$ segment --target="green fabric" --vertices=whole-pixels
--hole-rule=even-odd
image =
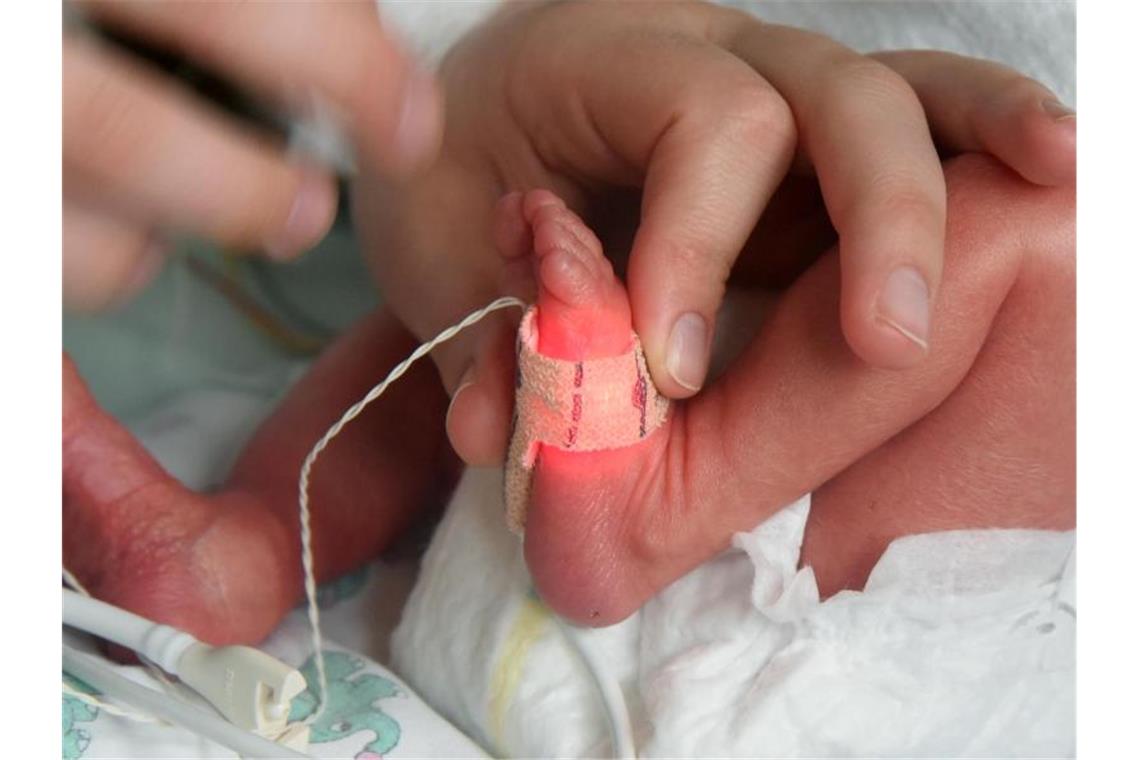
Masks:
[[[270,396],[278,395],[306,360],[286,351],[252,325],[246,317],[228,303],[224,297],[189,270],[184,257],[199,256],[220,272],[226,266],[215,250],[198,242],[181,243],[156,282],[127,306],[115,312],[94,317],[65,316],[62,342],[103,407],[126,424],[148,413],[176,394],[199,388],[236,388]],[[314,251],[289,264],[259,263],[262,280],[250,263],[237,266],[245,290],[267,306],[284,300],[303,316],[291,324],[314,322],[336,332],[378,305],[379,299],[349,230],[337,229]],[[283,297],[275,301],[267,297],[266,282]]]

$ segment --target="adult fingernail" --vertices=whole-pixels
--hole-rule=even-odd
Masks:
[[[462,375],[456,389],[452,395],[445,418],[445,430],[450,430],[450,419],[452,410],[455,406],[457,401],[463,392],[475,384],[475,378],[474,365],[471,365]]]
[[[1057,121],[1061,121],[1071,119],[1075,119],[1076,115],[1075,111],[1059,101],[1055,99],[1047,99],[1041,102],[1042,109],[1051,117]]]
[[[666,369],[675,382],[687,389],[693,391],[699,390],[706,376],[709,358],[708,337],[709,333],[707,323],[701,315],[690,312],[679,317],[674,324],[669,337],[667,346]]]
[[[434,79],[430,73],[421,69],[415,69],[407,81],[400,113],[394,137],[394,148],[401,163],[406,166],[415,165],[427,159],[435,146],[442,117],[440,101],[438,97]]]
[[[266,252],[269,257],[278,260],[286,260],[294,258],[318,243],[332,225],[336,210],[336,190],[324,175],[313,172],[306,172],[301,179],[281,236],[266,246]]]
[[[879,319],[925,350],[928,348],[928,341],[930,321],[930,291],[925,279],[914,267],[904,266],[894,270],[888,277],[878,297],[877,312]]]

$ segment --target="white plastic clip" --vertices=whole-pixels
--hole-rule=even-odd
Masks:
[[[288,724],[292,700],[306,688],[306,682],[300,672],[265,653],[248,646],[211,647],[198,641],[188,633],[146,619],[101,601],[63,590],[64,623],[134,650],[168,673],[178,676],[183,683],[207,701],[233,725],[274,741],[291,742],[285,746],[296,747],[298,743],[307,744],[307,731],[294,730]]]
[[[209,701],[225,717],[234,725],[274,739],[286,731],[292,699],[306,689],[306,681],[297,670],[254,648],[243,646],[211,647],[195,642],[185,650],[177,663],[177,674],[183,682]]]

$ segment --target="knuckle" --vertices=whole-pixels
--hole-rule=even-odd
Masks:
[[[880,107],[888,106],[898,115],[908,119],[925,121],[925,114],[917,94],[904,77],[884,64],[865,56],[845,56],[830,67],[823,87],[824,101],[851,100],[853,94],[856,102],[868,103]]]
[[[892,224],[905,224],[923,229],[943,229],[946,217],[946,202],[943,183],[927,183],[907,170],[884,172],[873,178],[864,192],[853,197],[851,213],[859,223],[874,224],[889,219]]]
[[[881,205],[884,213],[897,218],[908,218],[929,226],[943,226],[945,219],[945,203],[944,194],[933,192],[925,187],[918,181],[910,178],[892,183],[888,182],[884,184]]]
[[[662,248],[663,259],[670,274],[670,279],[676,284],[674,288],[691,293],[703,293],[702,301],[707,299],[718,302],[724,291],[735,257],[735,251],[710,250],[708,244],[702,245],[698,242],[672,241]],[[716,230],[711,230],[706,234],[700,230],[695,230],[694,240],[709,240]]]
[[[900,74],[875,60],[864,56],[844,57],[834,65],[830,79],[833,85],[849,90],[854,89],[864,95],[884,99],[908,98],[914,95],[912,88]]]
[[[723,124],[745,144],[752,146],[794,144],[796,133],[795,122],[789,105],[777,91],[760,81],[738,84],[727,92],[725,108],[717,115]]]

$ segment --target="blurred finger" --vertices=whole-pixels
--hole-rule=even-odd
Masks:
[[[147,230],[128,221],[73,202],[67,202],[63,209],[63,299],[66,309],[88,312],[101,310],[121,303],[144,288],[161,271],[164,261],[162,244]]]
[[[395,173],[405,173],[429,160],[438,148],[442,130],[442,110],[439,92],[430,74],[416,68],[381,25],[375,2],[168,2],[154,3],[99,0],[82,5],[96,16],[188,54],[303,113],[311,108],[314,95],[342,117],[357,146],[371,159]]]
[[[100,203],[130,210],[133,217],[152,226],[194,232],[237,247],[263,248],[276,257],[293,256],[320,241],[334,219],[337,191],[329,176],[286,163],[279,151],[221,117],[154,74],[123,57],[87,41],[65,40],[63,66],[64,188],[73,196],[98,194]]]

